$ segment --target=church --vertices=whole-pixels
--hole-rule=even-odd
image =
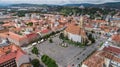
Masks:
[[[83,25],[83,17],[81,15],[79,22],[77,23],[72,23],[68,24],[66,29],[64,31],[64,36],[65,36],[69,37],[67,38],[75,42],[78,42],[83,43],[88,39],[85,31]]]

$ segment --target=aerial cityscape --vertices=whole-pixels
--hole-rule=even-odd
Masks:
[[[120,0],[103,0],[105,1],[99,0],[0,0],[0,67],[120,67]]]

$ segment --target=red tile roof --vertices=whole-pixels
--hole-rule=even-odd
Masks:
[[[85,27],[89,28],[93,28],[94,27],[90,24],[86,24]]]
[[[6,23],[1,26],[8,27],[14,25],[11,23]]]
[[[106,47],[102,50],[100,51],[95,52],[93,55],[92,55],[86,60],[83,62],[83,64],[88,66],[89,67],[102,67],[105,62],[106,57],[108,59],[114,60],[112,61],[119,62],[120,64],[120,60],[119,56],[118,58],[116,54],[119,54],[120,54],[120,49],[116,47],[110,46]],[[115,54],[113,53],[117,53]]]
[[[27,54],[21,50],[18,46],[14,45],[10,45],[8,46],[7,46],[0,48],[0,64],[5,62],[9,60],[14,58],[16,61],[20,59],[19,58],[25,54]]]
[[[19,60],[20,57],[26,54],[24,53],[26,52],[21,51],[23,50],[18,50],[16,54],[16,61]]]
[[[10,38],[17,41],[21,41],[27,39],[27,37],[26,36],[22,36],[14,33],[13,32],[9,32],[8,34],[8,38]]]
[[[28,37],[26,38],[30,38],[37,37],[37,34],[36,33],[33,33],[25,35]]]
[[[109,46],[102,49],[105,51],[110,52],[117,54],[120,54],[120,48],[112,47],[113,46]]]
[[[40,32],[43,34],[48,33],[50,31],[47,29],[45,29]]]
[[[12,52],[8,54],[6,54],[0,57],[0,64],[12,59],[16,57],[16,53]]]
[[[38,38],[38,35],[35,33],[30,33],[32,34],[28,34],[26,35],[29,42],[30,42]]]
[[[103,51],[103,52],[100,53],[100,57],[101,56],[105,58],[107,58],[120,63],[120,58],[116,56],[111,53]]]
[[[120,34],[116,34],[112,36],[112,40],[116,42],[120,43]]]
[[[66,27],[65,31],[73,34],[82,35],[86,36],[86,34],[84,30],[82,29],[80,29],[79,25],[73,24],[68,24],[67,29]]]
[[[107,21],[103,20],[93,20],[93,22],[100,23],[105,23]]]
[[[104,58],[103,58],[99,56],[99,52],[96,52],[86,60],[82,63],[86,65],[89,67],[102,67],[102,66],[104,62]]]
[[[96,52],[86,60],[82,63],[86,65],[89,67],[102,67],[105,62],[105,58],[107,58],[120,63],[120,58],[117,57],[108,52],[104,51],[98,51]]]

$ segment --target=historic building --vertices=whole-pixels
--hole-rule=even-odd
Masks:
[[[119,48],[115,46],[105,46],[104,48],[98,51],[97,51],[87,59],[83,62],[82,67],[120,67],[120,57],[119,56],[120,52],[120,48]]]
[[[29,63],[30,62],[29,59],[28,55],[20,49],[21,48],[15,45],[12,44],[7,46],[1,47],[0,48],[0,67],[19,67],[23,64],[25,63]]]
[[[67,38],[69,39],[76,42],[81,42],[82,43],[86,41],[87,39],[86,33],[83,26],[83,17],[81,15],[79,22],[77,23],[72,23],[68,24],[66,30],[65,28],[64,35],[69,37]]]

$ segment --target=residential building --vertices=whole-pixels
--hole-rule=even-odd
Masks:
[[[120,34],[113,34],[111,38],[112,38],[112,42],[117,45],[120,46]]]
[[[89,59],[87,59],[83,62],[82,67],[119,67],[120,65],[120,48],[115,46],[113,46],[109,45],[111,46],[106,46],[101,50],[97,51],[89,57],[87,58]]]
[[[9,36],[7,37],[9,41],[16,44],[17,45],[22,46],[28,44],[28,40],[26,36],[22,36],[14,33],[13,32],[9,32],[7,35]]]
[[[30,62],[29,59],[28,55],[20,49],[21,48],[13,44],[10,44],[10,45],[2,47],[0,47],[0,67],[20,67],[21,65],[25,63],[29,63]],[[30,65],[30,67],[31,67],[31,66]]]

